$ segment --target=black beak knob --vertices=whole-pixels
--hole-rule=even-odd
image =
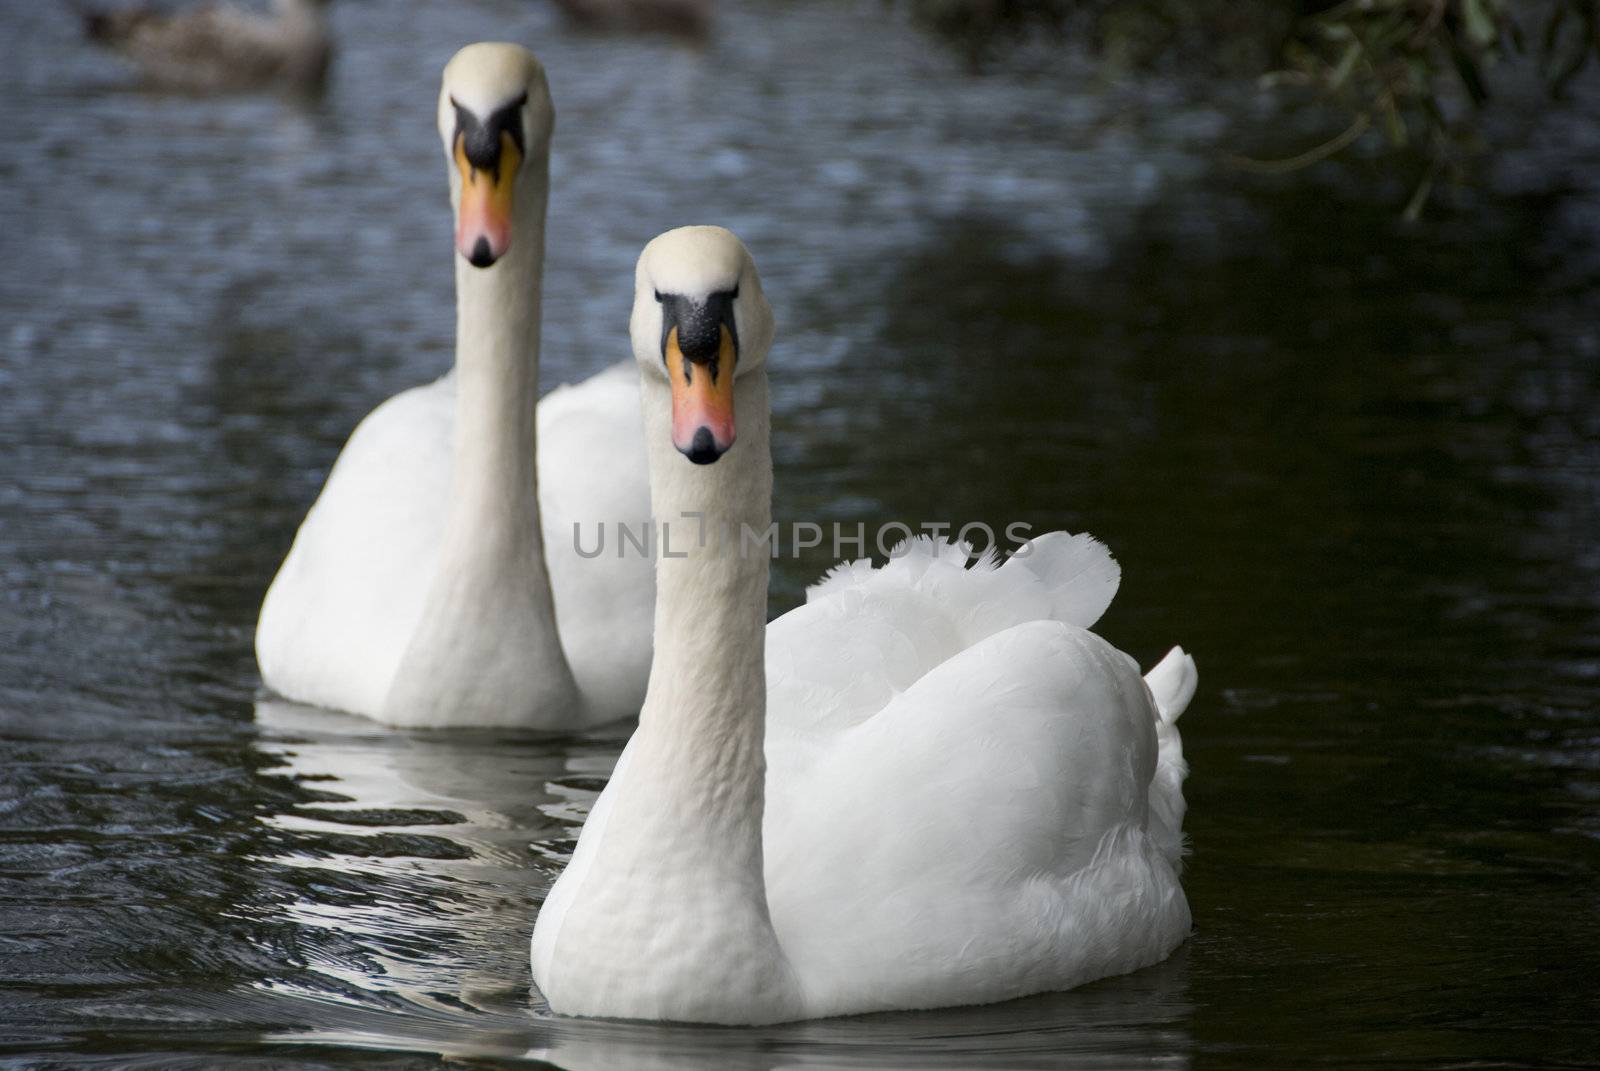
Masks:
[[[711,464],[718,460],[722,452],[717,449],[712,433],[708,427],[701,426],[696,431],[690,446],[682,451],[689,460],[695,464],[702,465]]]

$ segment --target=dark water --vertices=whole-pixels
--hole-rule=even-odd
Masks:
[[[1155,85],[1132,89],[1056,73],[973,80],[873,5],[725,6],[710,50],[574,35],[534,2],[336,4],[343,49],[328,101],[308,111],[270,99],[190,100],[133,91],[117,66],[77,45],[68,12],[42,3],[0,9],[7,130],[0,161],[0,1063],[17,1066],[428,1065],[536,1058],[565,1067],[1592,1066],[1600,1062],[1600,164],[1600,131],[1577,109],[1519,134],[1525,147],[1433,223],[1406,230],[1391,213],[1302,182],[1248,189],[1209,162],[1226,120]],[[1198,654],[1203,686],[1183,724],[1190,759],[1193,939],[1163,966],[1009,1006],[733,1031],[554,1021],[527,993],[531,921],[623,739],[404,734],[305,709],[256,703],[251,631],[260,596],[344,435],[377,400],[446,368],[453,343],[443,161],[431,125],[437,71],[457,45],[482,36],[528,42],[548,63],[559,112],[547,294],[547,383],[578,376],[622,355],[633,256],[651,234],[680,222],[726,222],[755,250],[782,323],[774,359],[779,517],[790,520],[1020,521],[1097,532],[1122,559],[1126,581],[1102,631],[1146,664],[1176,641]],[[815,554],[778,565],[776,610],[828,563]]]

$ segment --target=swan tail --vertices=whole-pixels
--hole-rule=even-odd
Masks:
[[[1144,678],[1154,698],[1163,722],[1168,724],[1175,723],[1185,710],[1195,694],[1198,682],[1198,672],[1194,660],[1180,645],[1172,649]]]
[[[1043,534],[1018,548],[1005,563],[1003,570],[1022,570],[1033,575],[1050,598],[1052,618],[1083,628],[1090,628],[1111,604],[1120,584],[1120,567],[1105,544],[1089,535],[1056,531]]]
[[[1198,682],[1198,671],[1193,658],[1180,647],[1174,647],[1144,678],[1157,707],[1158,759],[1149,791],[1150,833],[1164,856],[1174,869],[1181,872],[1184,849],[1182,825],[1187,808],[1181,788],[1189,770],[1183,754],[1182,741],[1176,723],[1194,696]]]

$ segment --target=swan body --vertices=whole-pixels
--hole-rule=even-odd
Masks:
[[[450,489],[456,405],[455,376],[449,373],[432,383],[409,389],[387,400],[360,422],[340,455],[269,592],[259,637],[264,674],[273,690],[328,709],[379,712],[411,636],[415,633],[440,560]],[[650,562],[637,554],[617,559],[612,518],[634,523],[649,495],[643,469],[636,370],[627,361],[579,383],[555,388],[537,403],[539,510],[558,631],[580,693],[600,710],[620,717],[638,710],[649,660]],[[597,517],[607,525],[601,558],[579,557],[573,524],[581,525],[583,549],[591,554],[598,546]]]
[[[324,10],[326,0],[277,0],[273,14],[265,16],[231,4],[208,5],[177,13],[142,7],[85,12],[85,32],[90,39],[121,53],[137,64],[148,81],[159,86],[200,92],[271,87],[313,93],[324,85],[333,50]]]
[[[1154,696],[1131,659],[1088,629],[1115,593],[1119,572],[1103,544],[1056,531],[1039,537],[1002,565],[986,559],[967,569],[967,547],[919,539],[880,570],[865,562],[811,590],[806,606],[775,621],[768,633],[768,796],[765,869],[773,924],[799,980],[808,1015],[981,1003],[1070,986],[1155,963],[1170,954],[1190,929],[1190,915],[1180,884],[1183,759],[1174,721],[1188,698],[1180,692]],[[1179,649],[1168,657],[1192,689],[1193,662]]]
[[[689,541],[683,556],[657,560],[656,654],[641,720],[538,917],[531,945],[533,978],[557,1013],[742,1024],[997,1001],[1134,970],[1166,958],[1187,935],[1191,917],[1180,883],[1184,763],[1176,721],[1195,691],[1195,663],[1179,648],[1143,678],[1133,660],[1088,630],[1114,597],[1121,573],[1105,547],[1084,534],[1046,533],[1001,564],[989,557],[967,568],[967,547],[917,539],[881,569],[862,561],[839,568],[808,592],[807,604],[763,628],[767,557]],[[714,529],[763,531],[770,522],[771,475],[765,361],[772,321],[747,252],[720,228],[688,228],[656,238],[640,259],[633,327],[656,521],[705,516]],[[693,416],[712,365],[673,348],[686,333],[667,316],[731,293],[736,439],[711,458]]]
[[[651,564],[640,554],[582,555],[573,525],[583,525],[583,548],[593,554],[598,527],[648,522],[648,491],[639,423],[637,373],[624,364],[537,400],[538,325],[549,122],[543,75],[530,54],[513,46],[468,46],[447,68],[440,116],[448,143],[457,108],[525,125],[526,158],[513,176],[508,157],[497,170],[515,185],[509,230],[495,220],[492,199],[477,205],[459,187],[487,179],[452,176],[458,219],[458,332],[456,368],[441,379],[390,398],[362,420],[342,451],[264,600],[257,632],[258,660],[266,686],[287,698],[409,726],[481,725],[556,728],[588,725],[634,714],[643,695],[650,654]],[[494,260],[481,268],[468,259],[484,255]]]

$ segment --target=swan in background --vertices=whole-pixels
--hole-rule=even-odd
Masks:
[[[286,698],[409,726],[582,727],[636,714],[649,669],[653,588],[650,561],[643,554],[581,556],[573,525],[583,523],[583,549],[592,554],[600,524],[642,532],[650,514],[638,409],[637,375],[628,361],[537,401],[541,283],[552,110],[543,70],[530,52],[510,44],[476,44],[463,49],[445,67],[437,122],[448,156],[456,227],[457,347],[454,373],[386,400],[360,423],[344,448],[264,599],[255,643],[265,686]]]
[[[648,244],[638,263],[631,335],[638,363],[654,517],[680,532],[657,562],[656,652],[640,722],[538,917],[531,944],[532,977],[558,1014],[742,1024],[998,1001],[1131,971],[1166,958],[1186,937],[1191,917],[1179,880],[1185,767],[1176,721],[1196,689],[1195,663],[1177,647],[1144,679],[1132,660],[1087,629],[1111,602],[1121,574],[1105,547],[1087,536],[1047,533],[1000,565],[989,557],[968,569],[966,548],[922,539],[880,570],[863,561],[840,568],[808,592],[807,604],[764,627],[769,565],[765,551],[696,537],[697,530],[765,533],[771,518],[767,354],[775,327],[751,258],[734,236],[718,227],[670,231]]]
[[[333,50],[324,10],[327,0],[275,0],[273,13],[266,16],[232,4],[215,4],[176,13],[145,6],[84,12],[85,33],[90,40],[113,49],[137,64],[147,81],[160,86],[200,92],[274,87],[304,93],[317,92],[324,85]]]

